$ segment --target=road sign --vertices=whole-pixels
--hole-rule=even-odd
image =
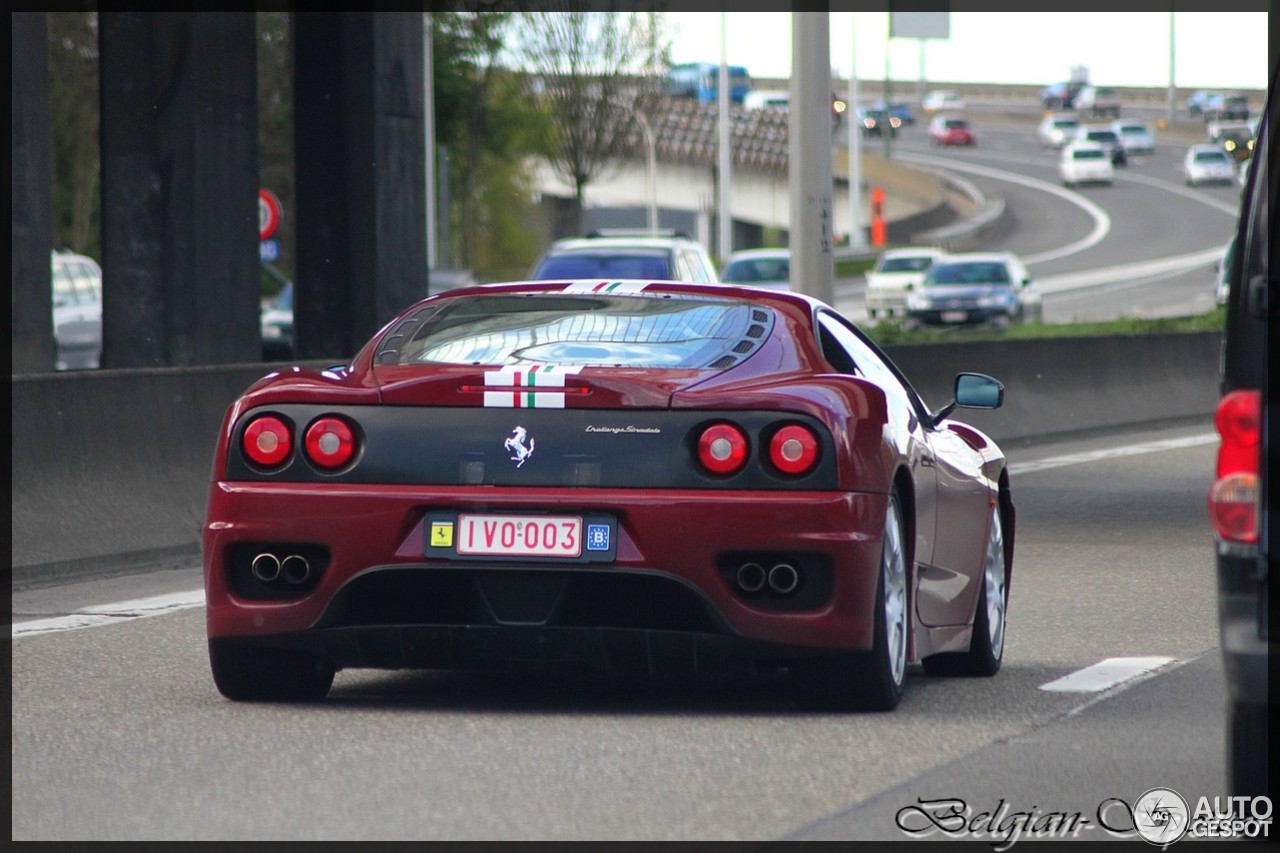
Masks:
[[[270,191],[266,189],[260,189],[258,207],[259,235],[261,240],[265,241],[273,235],[279,226],[282,215],[282,208],[279,199]]]
[[[264,262],[273,262],[279,259],[279,243],[275,240],[264,240],[260,242],[260,260]]]

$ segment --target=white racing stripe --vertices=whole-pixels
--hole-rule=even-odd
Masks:
[[[1084,464],[1109,459],[1139,455],[1162,451],[1203,445],[1217,442],[1219,439],[1216,433],[1205,433],[1180,438],[1155,441],[1070,454],[1035,461],[1009,464],[1008,469],[1011,474],[1023,474],[1073,465]]]
[[[18,638],[106,625],[139,618],[164,615],[205,605],[204,591],[200,589],[87,607],[75,613],[61,616],[17,622],[12,625],[12,638]]]

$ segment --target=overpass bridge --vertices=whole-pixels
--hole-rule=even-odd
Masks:
[[[718,106],[689,100],[665,99],[662,108],[650,120],[654,137],[656,199],[660,208],[659,227],[676,227],[692,215],[696,237],[711,248],[712,221],[716,213],[718,153]],[[731,181],[730,205],[734,224],[734,246],[741,248],[761,245],[767,239],[782,239],[790,226],[788,111],[776,109],[747,109],[730,107]],[[883,158],[869,149],[862,152],[862,181],[866,188],[879,187],[887,192],[883,209],[891,242],[908,242],[912,232],[941,224],[955,215],[949,204],[953,195],[943,178]],[[623,139],[616,168],[587,185],[585,207],[647,207],[649,200],[646,141],[637,122]],[[847,147],[838,143],[833,125],[833,230],[838,243],[847,237],[851,225]],[[573,187],[543,161],[533,163],[536,190],[545,196],[572,197]],[[870,222],[870,194],[864,191],[861,220],[864,230]],[[874,139],[865,147],[876,149]]]

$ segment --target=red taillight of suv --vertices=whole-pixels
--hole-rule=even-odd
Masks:
[[[1256,543],[1258,536],[1259,463],[1259,443],[1261,439],[1261,393],[1256,390],[1236,390],[1224,396],[1217,407],[1215,422],[1221,441],[1218,455],[1216,479],[1209,491],[1208,510],[1211,522],[1218,537],[1226,541],[1244,543]]]

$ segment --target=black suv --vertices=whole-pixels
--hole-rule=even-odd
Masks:
[[[717,283],[718,279],[713,262],[703,246],[684,232],[617,229],[601,229],[582,237],[561,239],[552,244],[535,263],[529,276],[531,280],[630,279],[666,280]]]
[[[1220,632],[1227,686],[1227,782],[1232,796],[1271,796],[1268,699],[1271,654],[1269,577],[1273,559],[1274,515],[1270,512],[1276,483],[1273,449],[1280,426],[1275,375],[1268,371],[1270,341],[1278,328],[1280,292],[1269,274],[1275,264],[1268,205],[1277,195],[1277,172],[1266,156],[1252,158],[1235,237],[1236,256],[1229,273],[1221,365],[1221,397],[1214,420],[1221,439],[1215,480],[1209,492],[1208,508],[1215,535]],[[1269,99],[1259,128],[1258,150],[1266,150],[1277,79],[1274,65]]]

